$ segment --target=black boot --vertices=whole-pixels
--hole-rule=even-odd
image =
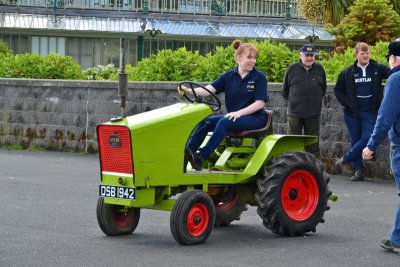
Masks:
[[[187,151],[190,153],[190,157],[189,155],[188,159],[191,164],[193,168],[199,171],[202,169],[202,165],[204,160],[203,159],[200,153],[201,152],[192,153],[191,151]]]
[[[342,173],[344,172],[348,173],[346,172],[351,172],[352,170],[351,165],[347,162],[345,162],[343,157],[339,159],[335,162],[335,164],[336,170]]]
[[[187,169],[187,165],[191,156],[191,153],[186,149],[185,148],[184,155],[184,165],[183,172],[186,173]]]
[[[355,173],[354,174],[350,179],[350,181],[363,181],[364,179],[364,174],[362,169],[356,169]]]

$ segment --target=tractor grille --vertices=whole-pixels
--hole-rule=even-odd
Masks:
[[[101,168],[101,172],[112,172],[128,174],[133,174],[133,162],[131,148],[131,140],[129,128],[124,126],[102,125],[97,126],[97,133],[98,139]]]

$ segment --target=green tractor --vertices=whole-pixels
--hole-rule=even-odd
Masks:
[[[205,242],[210,235],[214,226],[228,225],[235,220],[239,220],[243,211],[247,210],[247,205],[256,206],[264,226],[276,234],[286,236],[296,236],[315,231],[318,224],[324,222],[323,215],[329,208],[327,199],[336,200],[328,186],[330,178],[321,162],[312,155],[303,151],[305,146],[318,141],[316,136],[297,136],[271,134],[273,112],[267,112],[265,127],[256,131],[230,133],[208,161],[204,162],[202,171],[191,169],[185,158],[185,148],[188,140],[197,124],[220,108],[221,104],[217,97],[213,95],[214,100],[206,101],[196,95],[192,88],[202,86],[192,82],[182,82],[191,88],[194,94],[193,98],[185,96],[190,102],[181,101],[176,104],[128,117],[118,117],[97,127],[97,131],[101,172],[101,181],[97,206],[97,217],[100,228],[108,236],[128,235],[134,232],[139,222],[141,209],[152,209],[170,211],[170,227],[172,235],[177,242],[183,245],[191,245]]]

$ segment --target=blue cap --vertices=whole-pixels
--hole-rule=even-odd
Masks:
[[[314,54],[316,53],[316,49],[313,45],[309,44],[306,44],[302,46],[300,50],[300,52],[303,52],[305,54]]]
[[[388,55],[385,57],[389,58],[391,56],[389,55],[400,56],[400,41],[393,41],[395,42],[391,42],[388,47]]]

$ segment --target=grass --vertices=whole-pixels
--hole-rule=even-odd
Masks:
[[[2,147],[6,149],[9,150],[23,150],[26,148],[23,145],[19,144],[15,144],[11,145],[6,145]]]
[[[45,149],[44,147],[36,144],[33,144],[29,146],[28,149],[28,150],[33,151],[44,151]]]

